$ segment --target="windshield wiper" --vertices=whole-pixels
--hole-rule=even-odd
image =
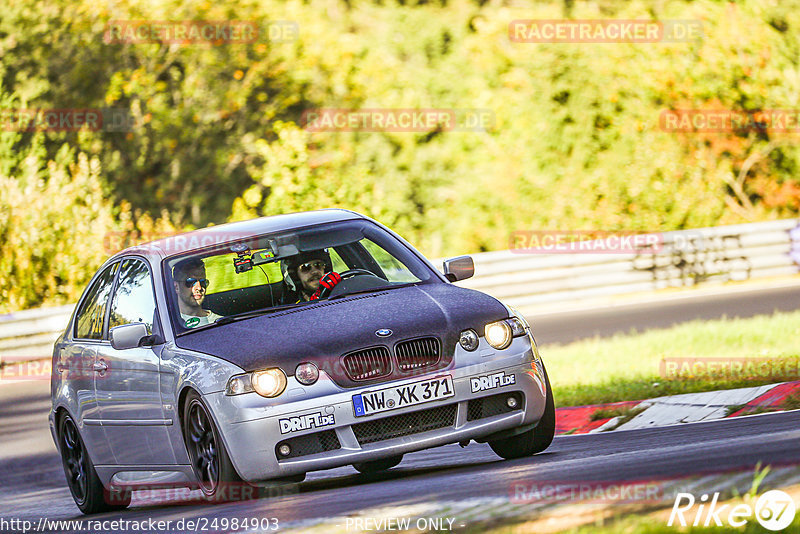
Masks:
[[[328,298],[327,300],[333,300],[353,295],[376,292],[392,289],[414,286],[420,282],[410,282],[394,285],[383,286],[372,288],[364,289],[356,291],[349,292],[334,296]]]
[[[359,294],[378,292],[386,290],[412,286],[416,286],[419,282],[409,282],[400,284],[377,287],[350,292],[330,297],[325,300],[309,301],[296,304],[290,304],[284,305],[227,316],[222,317],[214,322],[184,331],[178,334],[178,336],[207,329],[216,326],[227,324],[260,316],[288,309],[299,308],[305,305],[319,303]]]
[[[226,324],[263,315],[264,315],[298,306],[297,304],[290,304],[286,305],[278,306],[266,309],[256,310],[228,316],[222,317],[211,324],[219,325]]]
[[[274,312],[297,307],[297,304],[290,304],[270,308],[241,313],[239,314],[221,317],[214,322],[184,331],[176,335],[180,335],[203,330],[216,326],[233,323],[234,322],[269,314]]]

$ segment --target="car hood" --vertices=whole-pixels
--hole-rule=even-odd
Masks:
[[[271,367],[279,367],[292,376],[298,363],[310,361],[331,373],[335,381],[344,387],[362,385],[366,382],[353,383],[342,371],[340,360],[342,355],[358,349],[383,345],[392,350],[394,344],[400,341],[425,336],[436,336],[443,346],[441,366],[445,366],[451,361],[460,331],[471,327],[481,334],[485,324],[509,316],[506,308],[497,300],[483,293],[445,283],[432,283],[344,297],[204,329],[178,337],[175,343],[180,347],[216,356],[250,371]],[[392,336],[380,337],[375,332],[380,329],[391,329]]]

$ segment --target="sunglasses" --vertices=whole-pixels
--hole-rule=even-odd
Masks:
[[[326,266],[325,262],[320,260],[314,260],[300,265],[298,268],[299,272],[306,273],[310,272],[313,269],[325,271]]]
[[[206,278],[196,279],[198,278],[187,278],[184,282],[186,287],[189,288],[193,287],[198,281],[203,289],[207,288],[209,284],[209,280]]]

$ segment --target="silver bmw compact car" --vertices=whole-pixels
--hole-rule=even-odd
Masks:
[[[69,489],[82,513],[95,513],[129,505],[130,488],[184,486],[201,490],[205,500],[215,499],[227,483],[256,486],[289,480],[301,481],[309,471],[352,465],[362,473],[394,468],[406,453],[452,443],[487,442],[501,458],[521,458],[547,449],[555,432],[555,408],[549,381],[528,323],[512,309],[486,294],[452,284],[474,274],[472,258],[466,256],[445,260],[442,274],[403,238],[367,217],[346,210],[319,210],[216,226],[125,249],[103,263],[84,292],[66,329],[54,345],[50,429],[62,458]],[[110,493],[127,489],[126,497],[109,499]]]

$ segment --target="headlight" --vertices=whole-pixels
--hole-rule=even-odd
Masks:
[[[489,345],[499,350],[505,349],[510,344],[512,337],[511,327],[504,321],[497,322],[486,325],[485,330],[485,337]]]
[[[282,370],[275,368],[253,372],[251,378],[254,390],[260,395],[269,398],[279,396],[284,390],[287,383],[286,377]]]
[[[253,390],[251,379],[251,373],[246,373],[248,374],[237,375],[230,378],[226,387],[226,395],[237,395],[252,392]]]
[[[278,396],[283,392],[286,387],[287,383],[286,377],[282,370],[277,368],[273,368],[234,376],[229,379],[226,388],[226,395],[237,395],[254,391],[260,395],[269,398]]]
[[[459,344],[466,350],[471,352],[477,349],[479,344],[479,339],[477,334],[473,329],[468,329],[461,332],[459,340]]]
[[[295,377],[299,383],[306,385],[314,384],[319,379],[319,371],[316,365],[310,362],[306,362],[297,366],[295,374]]]
[[[512,317],[512,318],[505,320],[510,326],[512,330],[512,337],[516,337],[521,336],[526,334],[526,330],[529,326],[520,319],[521,318],[516,317]]]
[[[505,306],[510,310],[511,314],[511,318],[518,320],[522,324],[525,329],[531,329],[529,324],[522,314],[521,314],[514,308],[508,305]]]
[[[502,350],[508,347],[514,337],[525,335],[526,331],[524,324],[516,317],[503,320],[488,324],[485,328],[485,337],[490,346],[498,350]]]

